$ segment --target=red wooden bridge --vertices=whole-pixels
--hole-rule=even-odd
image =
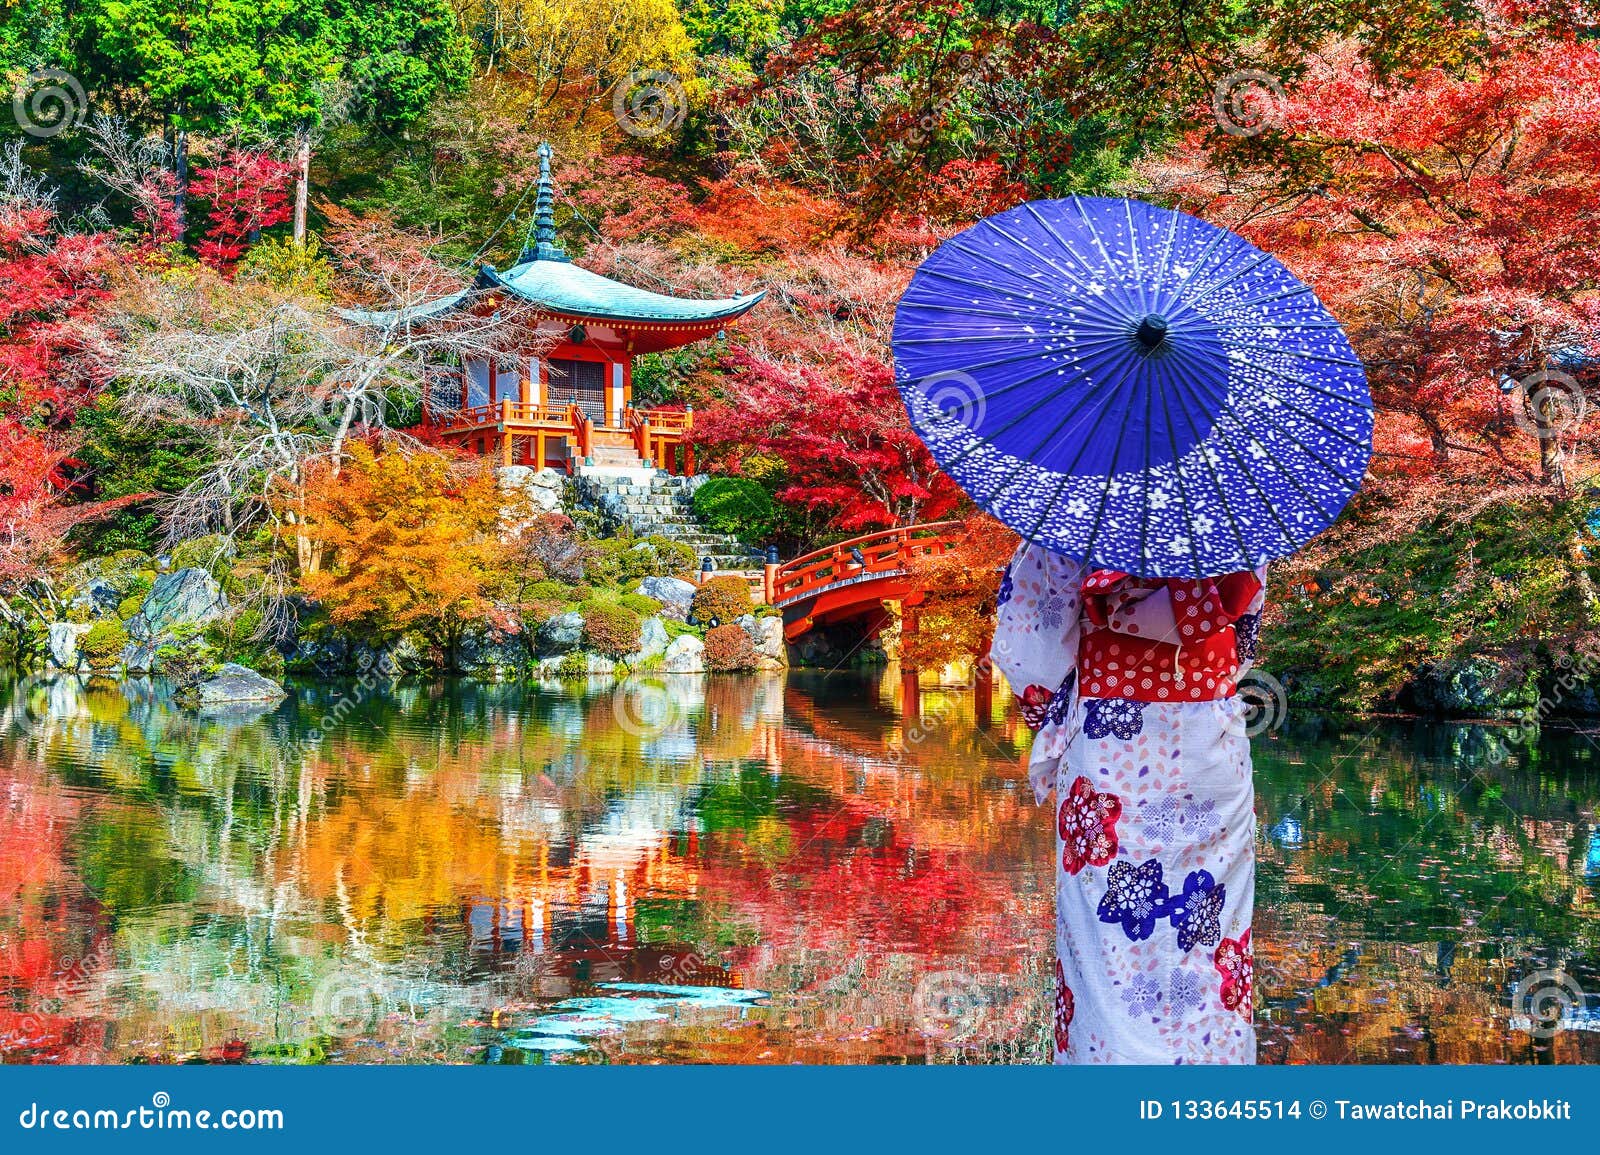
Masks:
[[[763,577],[764,600],[782,610],[786,640],[793,642],[816,627],[849,620],[863,620],[869,633],[875,633],[890,617],[885,602],[917,603],[923,595],[910,576],[910,563],[916,558],[939,555],[950,548],[951,536],[960,523],[948,521],[892,529],[858,537],[804,555],[782,565],[769,566]]]

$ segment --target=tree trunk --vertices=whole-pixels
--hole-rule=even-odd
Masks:
[[[310,159],[311,153],[309,132],[302,130],[298,135],[296,150],[296,182],[292,232],[292,239],[295,247],[303,247],[307,237],[307,215]]]
[[[175,241],[180,245],[185,242],[187,229],[187,208],[189,180],[188,134],[184,129],[176,132],[174,153],[175,163],[174,222]]]

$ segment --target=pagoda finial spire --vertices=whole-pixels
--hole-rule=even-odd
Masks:
[[[532,246],[524,248],[521,261],[549,261],[566,262],[570,260],[556,240],[553,213],[553,187],[550,171],[550,159],[554,151],[548,141],[538,145],[539,173],[535,211],[535,223]]]

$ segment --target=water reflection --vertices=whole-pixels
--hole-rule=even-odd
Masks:
[[[202,714],[174,707],[161,684],[29,679],[0,683],[0,1052],[8,1061],[561,1062],[679,1061],[1032,1062],[1047,1058],[1051,835],[1016,766],[1024,732],[1008,714],[980,732],[969,695],[925,693],[920,718],[902,717],[897,675],[661,679],[532,688],[461,683],[303,686],[276,708]],[[1257,741],[1261,864],[1255,942],[1262,1061],[1571,1061],[1599,1059],[1600,953],[1595,897],[1600,779],[1587,738],[1551,734],[1533,751],[1499,750],[1494,730],[1391,723],[1376,727],[1307,717]],[[1579,991],[1544,1032],[1531,989]]]

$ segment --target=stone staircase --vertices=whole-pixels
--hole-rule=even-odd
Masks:
[[[688,545],[699,559],[710,557],[717,570],[760,570],[765,560],[759,551],[726,534],[712,532],[696,521],[692,508],[692,494],[705,477],[670,476],[646,466],[636,456],[629,460],[578,468],[575,479],[579,505],[599,512],[609,533],[624,527],[638,537],[657,535]]]

